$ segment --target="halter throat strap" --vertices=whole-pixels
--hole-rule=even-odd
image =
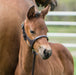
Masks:
[[[48,37],[45,35],[43,35],[39,36],[32,40],[28,37],[25,31],[24,26],[24,22],[22,25],[23,36],[25,41],[28,40],[30,44],[30,46],[33,50],[33,46],[35,42],[39,39],[43,37],[47,38],[48,41]]]

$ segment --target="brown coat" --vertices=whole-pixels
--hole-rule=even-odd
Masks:
[[[21,28],[21,24],[24,20],[25,19],[25,15],[27,12],[27,11],[31,5],[30,6],[30,3],[28,7],[26,3],[27,0],[12,0],[14,1],[10,0],[0,0],[0,75],[12,75],[14,74],[14,70],[15,70],[17,64],[18,56],[20,45]]]

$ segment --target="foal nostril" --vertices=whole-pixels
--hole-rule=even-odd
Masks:
[[[44,51],[44,54],[46,54],[46,48]]]
[[[51,52],[52,54],[51,50],[46,50],[45,48],[44,53],[45,58],[49,58],[47,57],[51,56]]]

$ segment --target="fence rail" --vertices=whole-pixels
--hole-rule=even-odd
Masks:
[[[48,12],[47,16],[76,16],[76,12],[68,11],[63,12],[65,11],[54,11],[52,12]]]
[[[76,48],[76,44],[72,43],[74,44],[70,43],[71,44],[67,43],[62,43],[64,46],[69,47]]]
[[[71,22],[59,21],[45,21],[46,25],[61,25],[72,26],[76,26],[76,22]]]
[[[47,36],[50,37],[76,37],[76,33],[47,33]]]
[[[67,11],[64,12],[64,11],[59,12],[61,11],[57,12],[59,11],[56,12],[56,11],[53,12],[49,12],[47,16],[66,16],[64,17],[69,16],[76,16],[76,12],[72,12],[71,10],[71,12]],[[62,21],[46,21],[46,23],[45,21],[46,25],[59,25],[72,26],[76,26],[76,22],[72,22]],[[53,36],[58,37],[76,37],[76,33],[48,33],[46,34],[50,37],[55,37]],[[62,43],[64,46],[69,47],[75,47],[76,49],[76,43],[71,43],[73,44],[69,43]]]

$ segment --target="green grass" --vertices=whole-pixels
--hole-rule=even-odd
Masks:
[[[75,51],[76,51],[76,48],[68,48],[68,49],[70,52]]]
[[[76,37],[49,37],[49,41],[51,42],[64,43],[76,43]]]
[[[76,19],[76,16],[65,16],[67,17],[63,16],[53,16],[49,17],[51,16],[46,16],[45,20],[46,18],[46,21],[74,21],[75,23]]]
[[[74,61],[74,75],[76,75],[76,57],[73,57]]]
[[[48,28],[48,32],[50,32],[53,33],[51,32],[58,33],[76,33],[76,26],[47,26]]]

